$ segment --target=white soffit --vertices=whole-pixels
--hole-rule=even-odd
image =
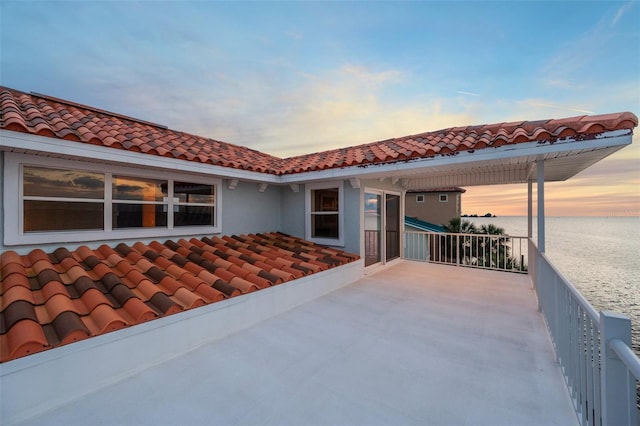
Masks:
[[[357,177],[363,179],[368,178],[372,179],[393,176],[403,180],[408,179],[407,189],[432,187],[485,185],[526,182],[530,178],[536,179],[535,170],[531,173],[531,165],[541,159],[545,160],[545,181],[559,181],[566,180],[595,163],[631,143],[633,133],[629,130],[622,130],[603,133],[597,138],[580,141],[570,139],[553,143],[542,143],[534,142],[468,151],[422,159],[380,164],[364,165],[338,169],[333,169],[282,176],[284,182],[292,182]]]

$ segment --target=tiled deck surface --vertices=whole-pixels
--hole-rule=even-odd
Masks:
[[[194,425],[406,425],[569,425],[578,424],[540,315],[536,310],[535,296],[527,276],[411,262],[402,262],[247,330],[222,339],[53,411],[23,424]]]

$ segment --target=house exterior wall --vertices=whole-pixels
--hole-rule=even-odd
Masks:
[[[281,231],[288,234],[302,238],[305,238],[306,233],[305,224],[305,193],[308,189],[305,184],[300,184],[297,192],[292,191],[288,186],[282,188]],[[344,245],[336,247],[348,252],[358,254],[360,253],[360,213],[361,193],[359,188],[354,189],[348,181],[343,181],[344,201],[344,208],[343,212],[344,218]]]
[[[241,234],[278,231],[282,230],[281,221],[282,207],[281,198],[282,192],[289,188],[271,185],[263,192],[259,192],[257,183],[241,182],[232,190],[228,189],[227,181],[223,180],[221,191],[221,209],[222,217],[221,230],[223,235]]]
[[[306,238],[305,195],[308,185],[302,184],[296,186],[268,184],[262,193],[259,184],[254,182],[241,181],[234,186],[228,179],[217,180],[217,189],[219,196],[216,207],[220,213],[220,234],[227,235],[279,231],[302,238]],[[120,236],[112,235],[93,235],[86,238],[64,241],[54,237],[48,241],[25,241],[17,244],[13,241],[5,243],[4,235],[0,240],[1,251],[13,250],[21,254],[27,253],[36,248],[49,252],[63,246],[72,251],[83,244],[93,249],[105,243],[113,246],[121,242],[132,244],[139,241],[145,243],[157,240],[177,239],[207,236],[214,233],[185,228],[182,232],[169,235],[148,232],[144,235],[127,233]],[[394,184],[388,179],[381,181],[376,179],[364,180],[356,189],[349,180],[342,180],[343,201],[342,244],[336,247],[352,253],[362,254],[361,245],[363,229],[363,213],[362,208],[364,188],[368,187],[402,193],[402,189],[398,183]],[[4,232],[7,213],[16,216],[18,211],[13,201],[8,203],[6,197],[9,193],[4,185],[0,185],[0,207],[4,210],[0,220],[0,227]],[[8,159],[6,153],[0,153],[0,172],[5,180],[8,169],[5,163]],[[11,188],[18,186],[19,178],[16,174],[10,176]],[[59,159],[61,167],[65,167],[67,160]],[[135,165],[127,168],[132,174],[135,170]],[[166,170],[167,175],[171,175],[174,171]],[[161,170],[154,175],[162,174]]]
[[[460,217],[461,211],[461,194],[452,192],[440,192],[426,193],[407,193],[405,199],[405,215],[437,225],[442,225],[447,223],[453,218]],[[439,198],[441,194],[447,194],[448,198],[448,202],[441,202]],[[424,196],[424,202],[419,204],[416,200],[418,195]]]
[[[170,235],[160,229],[157,233],[151,229],[144,230],[144,236],[139,231],[123,233],[119,235],[93,232],[84,238],[64,241],[52,232],[52,239],[46,242],[46,237],[41,237],[41,241],[8,242],[5,237],[7,217],[12,216],[17,220],[19,203],[16,195],[18,186],[20,180],[17,167],[8,167],[6,161],[15,161],[4,152],[0,152],[0,175],[2,179],[0,186],[0,207],[2,214],[0,218],[0,251],[12,250],[24,255],[37,247],[48,253],[62,246],[72,250],[84,244],[94,249],[105,243],[113,246],[121,242],[131,244],[139,241],[146,243],[156,240],[163,241],[174,239],[210,236],[216,232],[186,227],[182,229],[174,228],[178,231]],[[285,188],[268,184],[265,191],[260,193],[258,183],[240,182],[232,191],[228,187],[228,181],[201,174],[193,174],[194,178],[216,181],[218,196],[216,208],[220,213],[218,219],[221,224],[220,233],[227,235],[247,233],[276,231],[281,229],[281,193]],[[61,167],[82,167],[82,162],[57,159],[55,165]],[[151,172],[158,176],[176,176],[173,170]],[[136,166],[130,166],[125,170],[137,176]],[[18,161],[30,161],[30,156],[23,156]],[[139,174],[144,177],[142,168]],[[118,166],[122,171],[124,166]],[[189,175],[183,175],[188,180]]]
[[[294,192],[289,186],[282,187],[281,198],[281,232],[301,238],[305,238],[305,218],[304,214],[305,208],[305,189],[304,185],[298,185],[298,192]]]
[[[344,186],[345,217],[344,221],[345,243],[344,250],[348,252],[363,255],[363,252],[360,251],[361,230],[361,202],[362,198],[360,189],[352,187],[349,181],[345,181]]]

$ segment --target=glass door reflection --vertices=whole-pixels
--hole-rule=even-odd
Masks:
[[[385,238],[385,262],[400,257],[400,196],[392,194],[385,193]]]
[[[381,213],[382,205],[382,198],[381,194],[369,193],[368,191],[365,195],[364,211],[365,219],[364,233],[365,235],[365,266],[369,266],[373,264],[381,262],[382,258],[381,255],[382,217]]]

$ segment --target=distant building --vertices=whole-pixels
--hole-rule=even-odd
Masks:
[[[461,196],[466,190],[459,187],[451,187],[447,188],[418,190],[411,190],[407,191],[405,199],[405,216],[437,225],[447,224],[452,218],[460,217],[461,213]]]

